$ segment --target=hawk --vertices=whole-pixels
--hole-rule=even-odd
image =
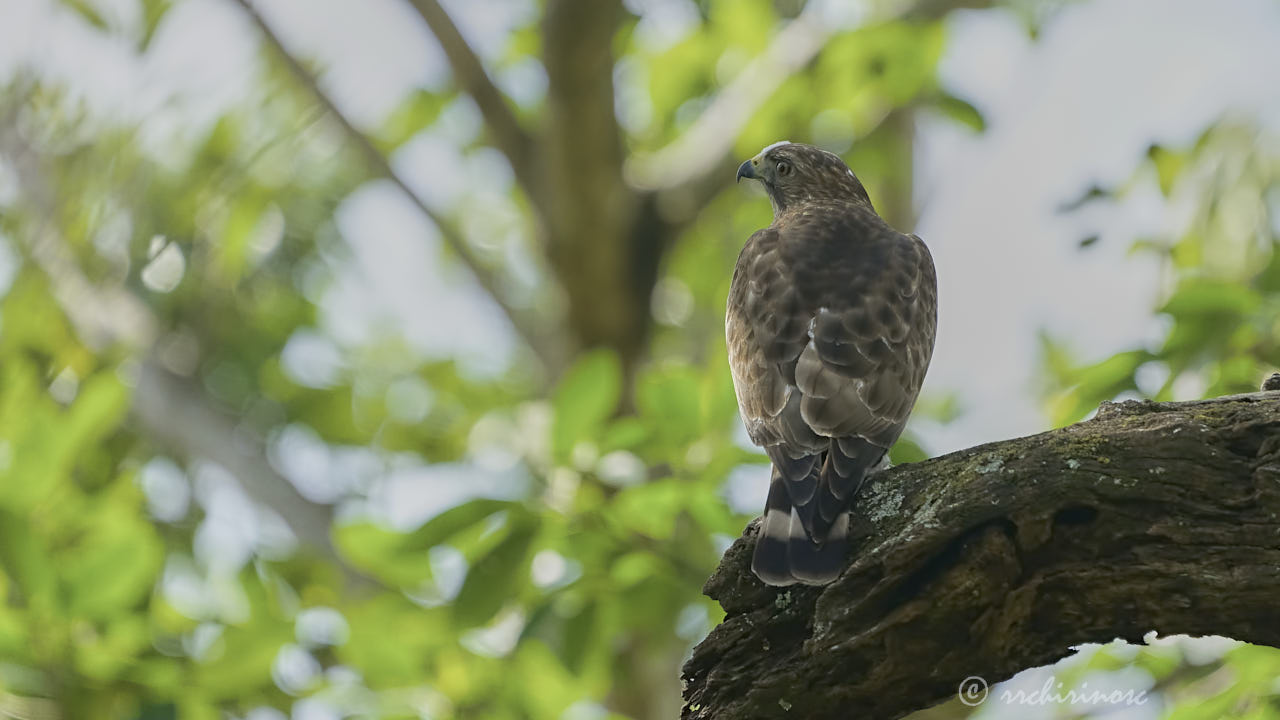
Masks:
[[[930,252],[918,236],[898,233],[876,213],[861,182],[838,156],[809,145],[780,141],[741,165],[736,176],[761,181],[773,205],[774,222],[750,237],[737,260],[727,304],[726,329],[728,355],[741,416],[752,441],[762,447],[772,462],[771,484],[752,564],[753,573],[770,585],[829,584],[844,567],[851,502],[868,473],[881,467],[887,452],[901,434],[914,405],[932,355],[936,325],[936,275]]]

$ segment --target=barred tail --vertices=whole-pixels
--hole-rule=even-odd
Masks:
[[[773,473],[764,515],[752,560],[752,570],[765,584],[782,586],[798,583],[821,585],[833,581],[844,568],[847,545],[849,515],[847,511],[839,513],[820,542],[815,542],[806,534],[803,523],[788,494],[785,480],[775,466]]]

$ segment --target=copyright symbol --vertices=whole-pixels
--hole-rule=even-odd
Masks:
[[[989,690],[987,682],[981,676],[971,676],[966,678],[960,683],[957,694],[961,702],[966,706],[973,707],[982,703],[987,697]]]

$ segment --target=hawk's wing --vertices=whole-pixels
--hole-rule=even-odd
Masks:
[[[754,233],[740,256],[731,287],[726,324],[730,363],[741,414],[753,441],[763,446],[775,465],[774,479],[756,560],[757,572],[768,581],[769,565],[779,566],[791,576],[774,580],[828,581],[843,561],[845,513],[862,478],[878,463],[902,431],[922,383],[932,351],[936,322],[936,281],[931,256],[918,237],[898,234],[871,212],[855,208],[849,212],[805,216],[789,224]]]

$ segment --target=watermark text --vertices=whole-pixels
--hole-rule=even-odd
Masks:
[[[1138,706],[1146,704],[1150,699],[1146,690],[1131,689],[1127,690],[1117,689],[1102,690],[1089,688],[1088,682],[1082,682],[1076,687],[1067,687],[1053,676],[1049,676],[1041,687],[1032,690],[1020,689],[1001,689],[996,696],[996,701],[1010,705],[1029,705],[1118,706]],[[976,706],[986,701],[990,692],[987,682],[981,676],[970,676],[960,683],[957,694],[961,702],[968,706]]]

